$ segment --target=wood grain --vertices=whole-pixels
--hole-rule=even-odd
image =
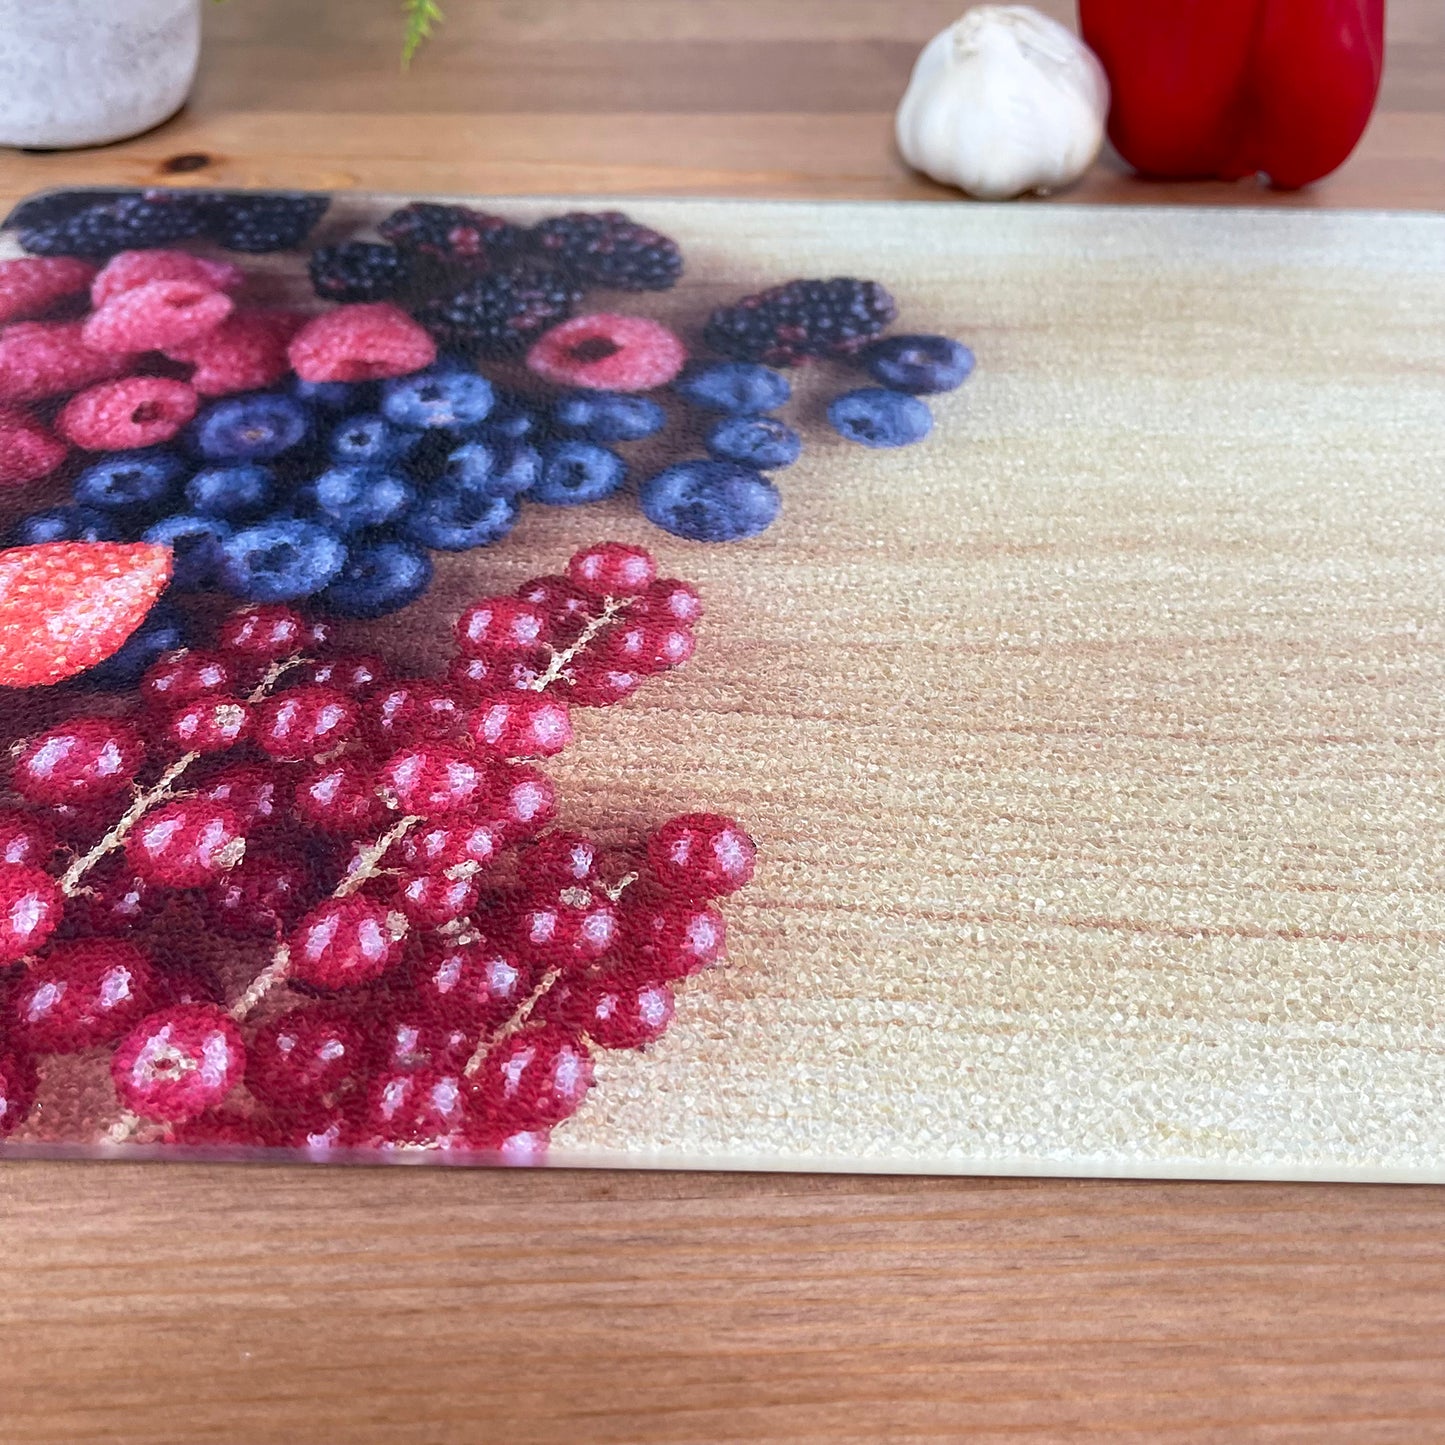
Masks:
[[[0,1436],[9,1441],[694,1441],[1271,1442],[1425,1442],[1445,1436],[1444,1189],[823,1178],[819,1177],[265,1170],[8,1163],[0,1174]],[[193,106],[151,136],[101,151],[0,160],[2,193],[82,181],[353,185],[456,192],[659,191],[795,195],[944,196],[902,170],[888,141],[886,117],[915,45],[956,13],[952,0],[708,0],[561,0],[453,5],[449,37],[405,81],[395,73],[392,7],[347,0],[239,0],[208,15],[212,44]],[[1355,159],[1315,191],[1270,204],[1432,207],[1445,200],[1445,16],[1432,0],[1394,0],[1384,105]],[[1080,185],[1079,200],[1231,203],[1261,199],[1251,186],[1145,186],[1105,164]]]

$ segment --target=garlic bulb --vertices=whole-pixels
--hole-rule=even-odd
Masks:
[[[1091,164],[1102,144],[1109,94],[1107,78],[1097,58],[1071,31],[1028,6],[985,5],[974,8],[927,44],[920,56],[896,116],[897,144],[907,162],[937,180],[984,199],[1005,199],[1031,191],[1047,192],[1073,181]]]

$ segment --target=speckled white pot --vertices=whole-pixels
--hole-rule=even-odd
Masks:
[[[65,148],[109,143],[144,131],[172,115],[184,101],[193,83],[199,56],[202,0],[0,0],[0,145]]]

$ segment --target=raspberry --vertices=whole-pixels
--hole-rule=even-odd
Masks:
[[[211,238],[227,249],[250,253],[265,253],[299,246],[331,204],[329,196],[286,192],[236,192],[207,197],[204,229]]]
[[[133,250],[120,252],[111,258],[95,277],[90,287],[91,304],[98,309],[123,292],[148,283],[162,281],[182,281],[198,284],[210,290],[231,291],[241,287],[246,274],[233,263],[202,258],[180,250]]]
[[[618,211],[596,214],[575,212],[541,221],[531,232],[531,241],[549,260],[584,284],[632,291],[665,290],[675,285],[683,270],[682,257],[676,242],[654,230],[637,224]]]
[[[167,441],[177,435],[196,413],[198,400],[194,389],[187,383],[159,377],[134,377],[98,384],[72,397],[57,417],[57,426],[62,435],[77,445],[94,450],[128,450]]]
[[[425,330],[393,304],[382,302],[344,306],[310,320],[292,339],[288,352],[292,367],[304,382],[353,382],[400,376],[433,364],[437,349]]]
[[[529,369],[544,379],[560,385],[629,392],[647,390],[669,383],[681,370],[688,356],[684,344],[671,330],[650,319],[597,312],[567,321],[544,334],[529,350],[525,361]]]
[[[573,282],[555,273],[514,270],[483,276],[451,293],[437,297],[418,311],[418,319],[444,347],[463,354],[487,357],[508,357],[520,352],[545,329],[570,316],[581,295]]]
[[[332,302],[367,302],[383,300],[393,296],[407,279],[408,266],[405,257],[393,246],[363,242],[351,242],[339,245],[320,247],[313,251],[308,264],[308,271],[315,294]]]
[[[210,397],[268,388],[283,380],[290,368],[287,352],[288,342],[306,319],[298,313],[283,311],[232,312],[219,326],[193,341],[166,348],[169,359],[196,365],[189,382],[198,395]]]
[[[523,229],[496,216],[474,211],[465,207],[424,202],[404,206],[380,222],[377,229],[381,236],[404,252],[416,253],[436,260],[460,264],[479,271],[489,269],[495,261],[516,251],[526,235]]]
[[[81,322],[23,322],[6,328],[0,339],[0,400],[15,402],[39,401],[67,394],[98,382],[119,376],[129,368],[127,358],[98,353],[84,345]]]
[[[896,317],[896,302],[878,282],[842,278],[827,280],[796,280],[745,298],[733,305],[714,310],[703,332],[706,345],[719,353],[743,361],[758,361],[773,366],[794,366],[812,357],[850,354],[858,350]]]
[[[56,542],[0,550],[0,637],[5,641],[0,656],[0,686],[23,687],[53,683],[69,677],[113,655],[139,627],[172,575],[169,550],[150,544]]]
[[[0,487],[25,484],[47,476],[63,462],[68,454],[68,447],[40,425],[21,412],[0,406]]]
[[[0,261],[0,323],[42,316],[58,301],[84,291],[95,273],[93,267],[82,261],[67,257],[45,258],[29,257]]]
[[[137,285],[109,299],[84,322],[81,335],[85,344],[98,352],[131,353],[164,348],[193,340],[216,328],[234,309],[230,297],[199,282],[182,280],[158,280]]]

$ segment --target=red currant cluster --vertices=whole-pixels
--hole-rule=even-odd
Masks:
[[[569,706],[610,704],[691,655],[701,603],[689,584],[660,578],[646,551],[610,542],[577,553],[565,572],[474,603],[455,624],[459,652],[443,681],[390,677],[379,658],[330,653],[326,631],[285,606],[251,606],[224,619],[214,649],[170,652],[146,672],[132,716],[76,716],[13,748],[13,806],[0,812],[0,970],[9,969],[0,1016],[0,1136],[24,1121],[37,1095],[37,1058],[107,1047],[120,1111],[111,1139],[321,1148],[448,1147],[535,1158],[552,1127],[576,1111],[593,1081],[592,1049],[640,1048],[661,1036],[674,1015],[673,985],[722,956],[725,920],[710,904],[750,880],[756,849],[738,824],[710,813],[673,817],[634,848],[606,851],[584,835],[555,829],[556,790],[533,760],[558,754],[573,738]],[[178,894],[203,906],[217,931],[261,946],[228,996],[219,976],[155,931]],[[59,836],[97,840],[63,850]]]

